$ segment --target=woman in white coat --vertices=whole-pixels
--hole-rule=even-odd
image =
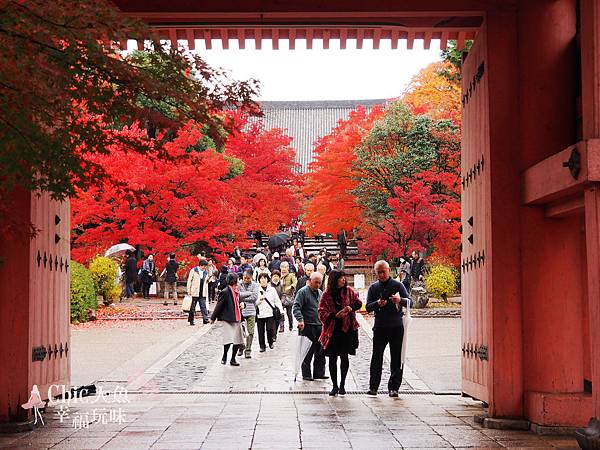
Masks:
[[[280,298],[275,289],[270,283],[270,279],[269,275],[265,273],[261,273],[258,277],[259,287],[259,297],[256,303],[257,311],[257,319],[259,343],[260,347],[260,352],[266,352],[265,331],[269,348],[273,349],[274,339],[277,323],[274,317],[274,310],[278,308],[280,315],[283,310]]]

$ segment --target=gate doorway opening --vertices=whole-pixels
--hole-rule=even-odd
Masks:
[[[406,1],[399,12],[397,3],[384,0],[363,4],[359,2],[331,2],[320,8],[303,1],[292,7],[275,2],[227,2],[226,6],[193,4],[183,0],[166,2],[116,1],[123,12],[144,19],[171,40],[186,39],[253,39],[260,45],[261,39],[324,39],[390,39],[423,40],[456,38],[460,43],[476,32],[475,44],[465,62],[463,74],[463,149],[462,166],[463,250],[461,266],[463,285],[464,322],[461,348],[463,391],[488,403],[491,417],[524,418],[538,425],[580,426],[600,413],[600,350],[600,201],[598,165],[600,158],[600,5],[597,0],[519,1]],[[69,278],[66,273],[50,273],[44,255],[54,239],[54,227],[66,222],[47,219],[54,211],[49,200],[35,208],[49,225],[44,239],[6,244],[6,249],[21,256],[18,268],[2,266],[0,289],[4,339],[0,355],[11,377],[3,376],[3,415],[17,406],[19,396],[26,397],[32,383],[43,384],[68,378],[68,362],[47,361],[38,369],[34,349],[43,344],[53,346],[68,337],[68,316],[59,313],[49,333],[38,339],[34,331],[39,321],[49,322],[55,304],[65,303],[60,286]],[[23,198],[20,215],[31,217],[33,199]],[[44,289],[45,302],[38,302],[37,285],[45,282],[58,288]],[[53,259],[68,258],[68,249],[52,249]],[[16,297],[27,298],[27,308],[16,309]],[[39,276],[43,264],[47,272]]]

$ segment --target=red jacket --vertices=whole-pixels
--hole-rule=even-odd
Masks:
[[[321,334],[319,340],[324,349],[328,345],[334,330],[337,312],[336,311],[334,301],[328,290],[325,290],[319,303],[318,310],[319,318],[323,325]],[[355,315],[355,311],[361,308],[362,304],[356,292],[351,287],[344,287],[341,292],[342,309],[347,306],[352,306],[352,311],[342,318],[342,331],[346,333],[351,330],[357,330],[359,326]]]

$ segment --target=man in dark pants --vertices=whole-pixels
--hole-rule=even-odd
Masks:
[[[403,284],[391,278],[389,265],[384,259],[376,262],[374,267],[378,280],[370,286],[367,296],[366,309],[369,313],[375,311],[375,324],[373,330],[373,349],[370,367],[370,378],[369,395],[377,395],[382,373],[383,357],[386,346],[390,344],[390,355],[391,359],[390,370],[391,374],[388,383],[389,397],[398,397],[398,392],[402,381],[401,352],[404,329],[402,319],[402,306],[407,306],[407,302],[412,302]]]
[[[322,324],[318,317],[318,306],[322,293],[319,289],[322,281],[322,275],[318,272],[313,272],[305,287],[299,290],[296,295],[293,307],[293,313],[298,322],[299,333],[304,336],[308,337],[313,343],[308,352],[302,364],[302,375],[304,380],[324,379],[328,378],[325,374],[325,356],[318,340],[322,330]],[[311,377],[311,361],[314,355],[313,371]]]
[[[126,293],[126,297],[130,298],[134,297],[134,285],[137,280],[138,275],[137,262],[134,253],[128,250],[126,253],[127,259],[125,265],[125,275]]]

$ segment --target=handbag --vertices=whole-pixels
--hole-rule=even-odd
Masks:
[[[283,306],[286,307],[292,306],[294,302],[293,297],[287,294],[282,294],[282,296],[281,301]]]
[[[273,313],[273,317],[276,322],[278,322],[281,320],[282,314],[279,308],[275,306],[272,305],[266,297],[265,296],[265,300],[267,303],[272,309]]]
[[[185,295],[182,304],[182,312],[187,313],[189,313],[191,307],[192,301],[192,296],[188,295]],[[197,301],[195,308],[195,312],[200,311],[199,301],[198,303]]]

